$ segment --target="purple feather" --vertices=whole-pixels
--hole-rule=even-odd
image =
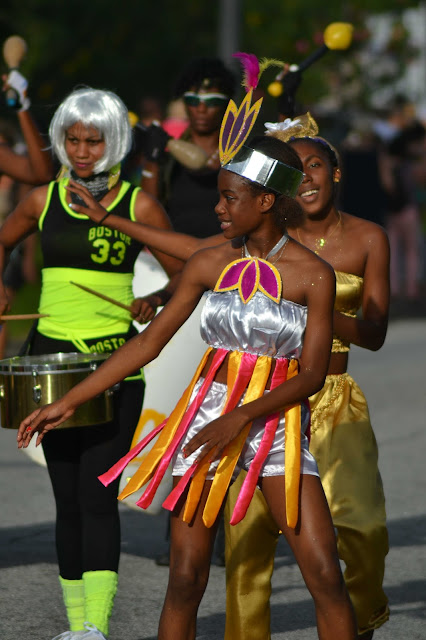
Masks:
[[[228,139],[228,146],[233,145],[240,135],[240,132],[245,120],[246,114],[247,109],[244,110],[237,114],[237,118],[235,119],[235,123],[231,134]]]
[[[228,111],[226,118],[223,124],[222,134],[221,132],[222,147],[224,152],[228,149],[230,145],[229,143],[229,139],[235,119],[235,115],[232,111]]]
[[[257,117],[257,113],[253,111],[246,119],[245,121],[237,132],[238,135],[236,137],[234,141],[233,139],[233,143],[234,149],[238,145],[243,143],[245,139],[250,132],[252,126],[253,120]]]

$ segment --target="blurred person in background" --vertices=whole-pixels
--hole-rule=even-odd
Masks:
[[[160,200],[167,212],[175,230],[201,238],[221,232],[214,208],[217,202],[217,179],[220,167],[218,148],[220,126],[227,106],[236,89],[236,80],[233,74],[219,58],[197,58],[190,61],[181,71],[174,87],[173,100],[183,100],[189,125],[181,136],[182,140],[187,140],[202,148],[206,155],[205,167],[195,170],[185,167],[169,154],[164,152],[145,163],[141,183],[144,190]],[[167,138],[162,148],[166,148]]]
[[[10,110],[15,111],[23,140],[20,144],[15,127],[7,120],[0,121],[0,224],[2,224],[8,215],[29,190],[31,185],[42,184],[53,177],[53,165],[50,152],[30,113],[31,102],[28,93],[28,83],[25,77],[15,69],[7,75],[3,75],[3,96],[10,89],[14,90],[16,97],[15,102],[4,101]],[[37,238],[32,234],[16,247],[11,253],[4,277],[6,293],[11,304],[17,292],[25,282],[36,283],[38,270],[35,261]],[[7,337],[6,322],[0,328],[0,359],[5,356]]]
[[[339,146],[342,174],[338,198],[338,204],[340,208],[349,213],[384,226],[385,222],[386,202],[386,195],[381,176],[381,160],[382,150],[377,137],[373,130],[372,125],[367,119],[359,119],[349,131]],[[362,190],[358,187],[361,183],[365,186]],[[369,198],[365,197],[367,191]]]
[[[162,126],[166,132],[172,137],[176,139],[180,138],[189,125],[189,121],[185,104],[182,98],[176,98],[178,99],[171,100],[168,105],[166,111],[166,116],[162,123]]]
[[[154,123],[160,125],[165,115],[163,102],[160,98],[153,95],[148,95],[140,98],[137,112],[131,111],[129,113],[130,122],[133,129],[133,142],[129,153],[123,161],[122,166],[122,177],[136,186],[140,185],[141,177],[141,173],[147,159],[145,154],[146,142],[146,130]]]
[[[31,234],[12,251],[3,278],[9,303],[12,304],[16,294],[25,282],[36,284],[38,277],[38,268],[36,264],[36,257],[37,239],[35,234]],[[9,176],[3,173],[0,177],[0,227],[17,204],[30,190],[31,186],[14,180]],[[21,153],[21,149],[15,145],[14,133],[7,122],[0,122],[0,145],[7,145],[17,153]],[[5,357],[7,345],[7,322],[0,326],[0,360]]]
[[[28,82],[18,71],[14,70],[7,75],[2,76],[4,93],[9,89],[16,91],[17,100],[13,107],[16,112],[20,129],[26,146],[26,154],[17,153],[6,139],[0,142],[0,175],[4,174],[15,180],[27,184],[36,185],[45,183],[52,177],[53,169],[51,155],[31,115],[30,110],[31,103],[27,93]]]
[[[388,144],[382,159],[381,172],[387,198],[386,224],[391,248],[391,291],[394,311],[398,314],[416,315],[422,310],[421,273],[423,261],[423,250],[420,209],[416,168],[424,162],[426,151],[426,130],[423,124],[415,119],[403,127]]]

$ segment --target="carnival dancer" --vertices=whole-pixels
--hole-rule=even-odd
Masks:
[[[49,130],[53,150],[63,166],[59,180],[32,191],[9,216],[0,230],[0,266],[4,268],[5,252],[30,233],[39,229],[44,263],[40,304],[40,312],[49,316],[42,318],[29,340],[29,353],[34,355],[64,352],[108,352],[117,348],[137,333],[132,324],[132,317],[144,323],[154,316],[156,308],[164,304],[170,292],[167,288],[134,301],[132,291],[133,267],[142,245],[123,233],[113,232],[100,222],[95,224],[79,210],[79,201],[69,184],[83,185],[104,208],[104,218],[113,213],[121,219],[145,221],[166,229],[171,227],[163,208],[151,197],[120,179],[120,163],[130,148],[132,139],[127,109],[119,97],[112,92],[83,88],[71,93],[55,111]],[[60,578],[70,629],[59,635],[63,640],[83,636],[85,640],[105,638],[108,634],[108,623],[117,586],[120,545],[120,527],[117,503],[119,478],[105,490],[96,477],[115,461],[119,450],[123,456],[128,450],[141,412],[144,387],[143,374],[135,366],[114,396],[114,417],[112,422],[103,425],[69,428],[50,434],[42,443],[57,507],[56,540]],[[83,284],[132,308],[132,313],[76,287],[71,282]],[[182,263],[153,250],[168,275],[178,273]],[[2,313],[8,306],[2,286],[0,307]]]
[[[251,90],[238,111],[245,117],[236,118],[237,106],[231,102],[226,116],[242,125],[241,132],[224,125],[221,147],[222,170],[219,175],[219,202],[216,207],[226,243],[196,253],[187,263],[173,298],[144,331],[123,346],[93,373],[59,400],[31,414],[19,426],[18,447],[27,446],[35,431],[39,432],[37,442],[74,412],[75,408],[155,358],[174,333],[190,315],[204,293],[208,292],[201,322],[201,333],[209,346],[187,390],[168,419],[101,478],[107,485],[156,433],[159,438],[119,497],[123,498],[150,481],[138,505],[148,506],[169,462],[173,462],[174,488],[163,506],[172,510],[170,578],[159,626],[159,640],[187,640],[195,638],[197,610],[206,586],[216,526],[233,473],[244,467],[249,472],[232,517],[232,524],[242,519],[258,482],[278,525],[288,539],[315,602],[320,639],[356,639],[355,620],[338,561],[334,530],[315,462],[308,450],[305,432],[310,417],[305,398],[320,389],[325,379],[331,345],[335,280],[332,268],[287,235],[286,227],[299,221],[302,212],[294,199],[303,176],[300,159],[288,145],[272,138],[263,137],[243,146],[261,104],[251,105]],[[72,190],[83,198],[87,206],[76,210],[100,219],[104,211],[83,186],[73,185]]]
[[[334,312],[334,334],[329,367],[324,387],[309,398],[311,409],[311,436],[309,450],[315,457],[337,535],[338,552],[345,565],[344,577],[357,618],[359,639],[370,640],[375,630],[389,619],[388,600],[383,590],[383,582],[388,544],[383,486],[378,466],[378,451],[365,397],[357,384],[347,372],[350,343],[375,351],[383,345],[387,328],[389,300],[389,246],[386,234],[380,226],[337,210],[336,203],[341,173],[338,154],[331,144],[317,136],[318,128],[310,114],[280,123],[267,123],[267,133],[289,143],[302,159],[304,175],[297,198],[306,213],[306,219],[300,227],[290,230],[290,235],[332,265],[336,278],[336,298]],[[235,527],[225,526],[226,540],[227,607],[225,639],[230,640],[253,640],[270,638],[270,616],[269,599],[275,552],[279,531],[260,492],[256,493],[245,519]],[[238,482],[231,489],[225,512],[225,524],[238,494]],[[249,587],[255,582],[259,586],[255,593]]]

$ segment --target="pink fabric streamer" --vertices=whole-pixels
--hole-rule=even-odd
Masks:
[[[198,465],[198,461],[195,461],[180,480],[164,501],[162,505],[165,509],[172,511],[175,507],[179,499],[183,493],[190,481]]]
[[[256,488],[259,474],[272,445],[278,424],[280,415],[279,412],[269,415],[266,421],[264,433],[260,444],[239,493],[230,521],[231,526],[237,524],[244,518]],[[277,360],[271,381],[270,389],[276,388],[287,379],[288,359]]]
[[[180,442],[184,436],[193,418],[201,405],[214,377],[217,370],[222,363],[229,351],[222,349],[218,349],[214,356],[212,364],[204,381],[196,396],[188,409],[185,413],[171,443],[162,457],[152,478],[148,486],[136,504],[142,508],[147,508],[151,503],[154,497],[155,493]]]
[[[236,407],[250,380],[257,360],[257,356],[248,353],[244,353],[241,360],[236,380],[230,396],[223,411],[223,414],[228,413]],[[185,490],[190,480],[198,465],[198,461],[195,461],[178,483],[163,503],[163,507],[167,509],[173,510],[177,502]]]
[[[142,449],[148,445],[151,441],[164,427],[168,419],[165,419],[161,424],[156,427],[112,467],[105,473],[98,477],[101,483],[106,487],[118,477],[129,463],[139,454]]]

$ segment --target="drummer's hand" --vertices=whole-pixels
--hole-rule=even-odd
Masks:
[[[45,434],[59,425],[74,414],[75,409],[69,407],[62,399],[40,408],[31,413],[29,416],[22,421],[19,427],[17,436],[18,448],[24,448],[28,447],[34,433],[39,432],[36,443],[36,447],[40,444]]]
[[[106,209],[100,205],[87,188],[71,179],[65,189],[68,191],[77,194],[86,204],[86,206],[73,203],[67,205],[75,212],[87,215],[92,220],[98,223],[107,213]]]
[[[224,449],[230,442],[236,438],[247,423],[243,416],[235,411],[233,411],[214,420],[205,427],[186,444],[183,451],[185,457],[189,457],[195,450],[202,449],[196,461],[201,461],[208,452],[210,462],[220,459]]]
[[[158,298],[154,295],[150,295],[143,297],[134,299],[131,306],[131,313],[134,320],[141,324],[147,323],[152,320],[155,316],[158,305]]]

